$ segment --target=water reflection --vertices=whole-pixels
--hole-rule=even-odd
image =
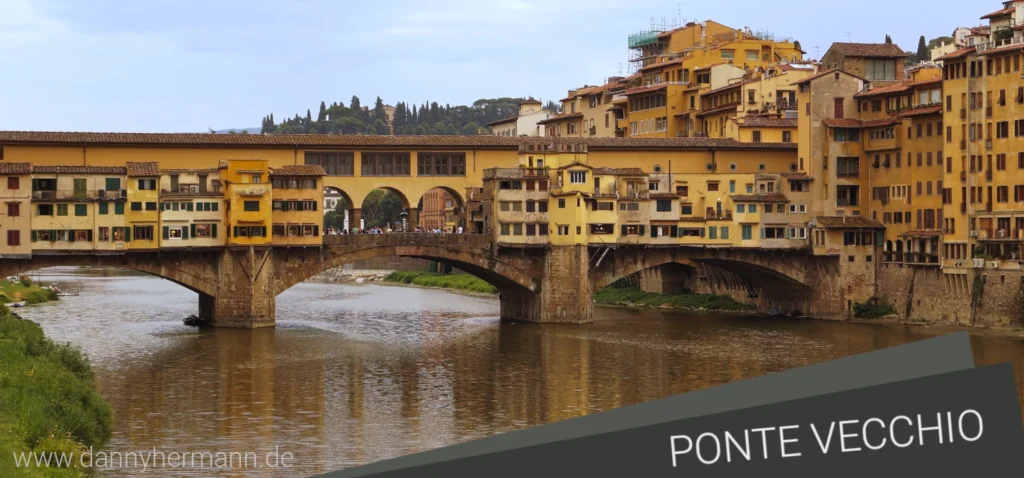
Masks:
[[[548,422],[565,419],[925,338],[934,333],[929,329],[628,310],[597,309],[595,324],[584,326],[499,325],[497,301],[436,291],[393,287],[301,284],[277,298],[279,327],[255,331],[222,329],[200,331],[182,326],[180,320],[198,307],[195,294],[164,280],[131,274],[64,269],[48,271],[42,278],[81,292],[80,296],[25,311],[24,315],[40,322],[52,338],[81,345],[95,363],[100,391],[115,407],[115,433],[110,450],[217,451],[289,451],[297,457],[295,467],[277,475],[312,474],[396,456]],[[978,363],[1024,362],[1024,347],[1018,339],[991,337],[972,338]],[[131,475],[134,470],[111,470],[104,475]],[[261,469],[255,475],[274,476],[275,470]],[[193,476],[210,476],[208,470],[191,470]],[[223,475],[242,475],[237,469]]]

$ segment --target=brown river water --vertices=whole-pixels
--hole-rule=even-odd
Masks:
[[[386,286],[303,283],[277,297],[277,328],[258,330],[199,329],[182,326],[182,318],[197,311],[197,295],[170,282],[125,271],[54,268],[36,274],[43,281],[81,294],[18,312],[40,323],[49,337],[81,346],[95,366],[98,390],[114,409],[114,435],[105,450],[123,452],[254,452],[261,458],[261,469],[151,469],[146,474],[184,476],[302,476],[329,471],[691,391],[931,337],[946,332],[927,328],[597,307],[593,324],[581,326],[546,326],[499,323],[497,300],[433,290]],[[1015,337],[975,336],[971,339],[978,365],[1012,361],[1019,376],[1024,367],[1024,340]],[[263,467],[262,457],[275,451],[292,455],[289,469]],[[136,467],[99,469],[99,476],[131,476],[140,473]]]

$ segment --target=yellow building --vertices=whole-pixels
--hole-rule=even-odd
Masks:
[[[272,189],[272,240],[274,245],[319,246],[323,243],[320,230],[323,220],[323,212],[318,210],[323,201],[324,193],[322,179],[326,173],[322,167],[317,165],[294,165],[270,169],[270,177]]]
[[[218,169],[162,169],[160,173],[159,191],[160,211],[161,249],[221,246],[226,245],[228,232],[226,226],[227,208],[220,182]]]
[[[270,233],[272,222],[272,193],[269,182],[270,172],[267,159],[233,159],[222,161],[218,171],[222,182],[227,205],[228,245],[269,245],[272,240]],[[321,217],[316,223],[323,222]]]
[[[55,250],[60,251],[76,251],[93,250],[98,239],[97,218],[101,207],[109,212],[111,204],[124,204],[119,201],[123,196],[122,186],[126,173],[126,167],[88,166],[32,166],[32,203],[31,233],[33,253]]]
[[[159,164],[155,162],[127,162],[127,195],[128,209],[125,215],[126,226],[130,228],[129,249],[136,250],[158,249],[160,245],[159,228],[160,224],[159,201],[160,192],[157,187],[160,179]]]
[[[32,245],[30,241],[31,221],[31,165],[27,163],[14,163],[0,162],[0,210],[0,259],[12,259],[27,258],[31,256]]]

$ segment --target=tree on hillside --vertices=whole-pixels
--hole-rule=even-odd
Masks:
[[[927,46],[925,37],[922,35],[919,39],[916,55],[918,62],[922,62],[930,60],[930,54],[929,50]]]
[[[324,101],[321,101],[317,119],[317,122],[322,122],[326,121],[327,117],[327,110],[326,105]]]
[[[893,43],[890,35],[886,33],[885,38],[885,44],[891,44]]]
[[[942,36],[931,39],[926,46],[930,49],[941,46],[943,44],[952,44],[954,41],[953,37],[949,36]]]
[[[382,99],[378,96],[375,103],[372,113],[371,118],[374,122],[379,121],[386,124],[387,118]]]
[[[385,190],[377,189],[368,194],[363,203],[362,212],[366,227],[383,227],[392,226],[401,221],[401,213],[405,211],[401,200],[395,192]]]

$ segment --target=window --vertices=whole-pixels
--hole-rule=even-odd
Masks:
[[[464,176],[466,171],[465,166],[465,153],[417,153],[417,175],[422,176]]]
[[[260,211],[260,205],[259,201],[243,201],[243,211]]]
[[[75,209],[74,207],[76,217],[83,217],[88,215],[87,209],[88,209],[86,204],[75,204]]]
[[[833,140],[836,142],[859,142],[860,140],[859,130],[852,128],[835,128],[833,131]]]
[[[837,206],[843,207],[844,206],[859,206],[859,186],[838,185],[837,188]]]
[[[114,214],[117,215],[123,215],[124,213],[124,202],[115,202],[115,210]]]
[[[193,235],[196,238],[208,238],[215,237],[214,232],[216,225],[210,224],[193,224],[192,227],[194,232]]]
[[[783,131],[782,134],[782,142],[792,142],[792,132],[790,131]]]
[[[712,192],[719,191],[719,183],[717,182],[708,182],[707,185],[707,191]]]
[[[20,230],[7,230],[7,246],[20,246]]]
[[[587,173],[586,171],[569,171],[570,179],[570,183],[575,184],[582,184],[586,183],[586,179]]]
[[[134,226],[133,234],[136,240],[153,240],[153,226]]]
[[[672,212],[672,201],[667,199],[659,199],[656,204],[656,208],[657,212]]]
[[[1004,139],[1009,137],[1009,125],[1008,121],[1002,121],[996,123],[996,139]]]
[[[761,136],[761,131],[757,130],[756,130],[752,132],[752,142],[760,142],[762,141]]]
[[[410,176],[410,153],[363,153],[361,155],[361,176]],[[451,154],[439,154],[437,155],[419,155],[420,169],[424,169],[424,160],[429,162],[425,164],[429,166],[436,156],[437,164],[427,173],[419,173],[423,175],[457,175],[452,170],[457,170],[451,162]],[[464,156],[462,156],[461,170],[464,175]]]
[[[156,190],[156,179],[139,179],[137,182],[138,186],[138,190]]]
[[[557,225],[557,235],[563,236],[568,235],[569,235],[569,226],[565,225]]]
[[[855,157],[839,157],[837,160],[837,176],[855,177],[859,175],[859,158]]]
[[[692,205],[688,204],[685,204],[681,206],[681,215],[685,216],[692,215],[693,213],[693,209]]]
[[[11,190],[18,190],[20,187],[20,178],[18,177],[8,177],[7,182],[7,188]]]
[[[68,216],[68,205],[66,204],[57,204],[56,206],[57,212],[57,216]]]
[[[722,50],[721,51],[721,58],[724,59],[728,59],[730,60],[735,58],[735,50],[728,49],[724,49]]]
[[[738,214],[742,214],[746,213],[746,205],[744,204],[738,204],[734,207],[736,208],[736,213]]]
[[[16,202],[12,202],[7,204],[7,212],[8,216],[13,217],[20,217],[20,203]]]
[[[834,119],[844,119],[844,109],[843,98],[834,98]]]
[[[324,169],[328,176],[353,176],[353,153],[348,152],[342,153],[305,153],[305,165],[319,165]]]
[[[752,240],[752,225],[745,224],[741,226],[741,236],[742,240]]]
[[[148,211],[156,211],[157,209],[157,203],[155,202],[146,202],[145,205],[145,210]],[[187,210],[191,210],[191,203],[189,203],[189,209]]]
[[[558,208],[563,209],[565,208],[565,205],[566,203],[564,198],[560,198],[559,200],[558,198]]]
[[[891,81],[896,79],[896,60],[867,60],[865,66],[865,78],[868,80],[876,80]]]
[[[262,182],[262,174],[252,174],[251,177],[251,183],[254,184],[261,184]]]

